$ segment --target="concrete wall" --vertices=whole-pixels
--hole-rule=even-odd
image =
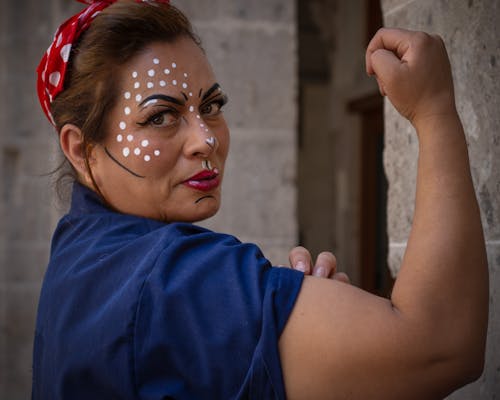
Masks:
[[[286,263],[288,250],[296,241],[295,195],[296,57],[295,8],[289,0],[256,0],[250,8],[247,2],[228,0],[201,1],[184,0],[175,2],[192,17],[221,83],[231,99],[226,112],[232,132],[232,152],[228,162],[222,212],[206,224],[215,229],[232,233],[244,240],[258,242],[274,263]],[[31,388],[31,355],[34,324],[39,291],[49,252],[50,237],[57,219],[65,208],[56,204],[49,178],[41,175],[54,168],[57,151],[56,137],[41,111],[35,92],[35,69],[55,30],[62,21],[82,8],[83,4],[66,0],[26,0],[19,2],[0,0],[0,124],[2,131],[0,140],[0,399],[28,399]]]
[[[486,369],[481,379],[454,394],[449,398],[471,400],[500,398],[500,276],[500,112],[500,4],[499,0],[413,0],[382,0],[385,26],[396,26],[422,30],[440,34],[444,39],[448,49],[454,74],[457,102],[467,136],[473,177],[482,214],[490,271],[490,320]],[[407,122],[399,117],[390,104],[386,103],[386,140],[385,163],[389,182],[388,225],[390,244],[389,262],[394,273],[398,270],[409,233],[413,209],[417,152],[418,148],[415,135]],[[465,278],[474,271],[462,271]]]

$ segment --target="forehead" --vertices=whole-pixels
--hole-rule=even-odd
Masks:
[[[182,89],[186,85],[192,84],[201,85],[208,84],[215,79],[213,72],[203,52],[198,45],[189,38],[180,38],[171,43],[159,42],[147,46],[144,50],[125,65],[121,73],[123,84],[130,86],[131,83],[144,89],[148,89],[148,83],[145,87],[142,82],[161,82],[166,87],[170,85]],[[176,85],[171,84],[175,81]]]

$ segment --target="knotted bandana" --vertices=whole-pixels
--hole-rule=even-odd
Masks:
[[[87,29],[98,14],[104,9],[118,0],[76,0],[89,5],[85,9],[70,18],[61,25],[56,32],[52,43],[43,57],[37,69],[37,90],[40,103],[45,114],[51,123],[55,126],[55,122],[50,111],[50,105],[59,93],[63,91],[66,72],[72,48],[83,32]],[[158,3],[169,4],[169,0],[135,0],[139,3]]]

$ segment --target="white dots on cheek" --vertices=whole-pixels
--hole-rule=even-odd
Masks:
[[[160,150],[155,150],[154,153],[154,155],[158,157],[160,154]]]
[[[172,83],[175,87],[177,84],[177,80],[173,80]]]
[[[182,86],[185,90],[188,86],[187,83],[183,83]]]
[[[132,74],[132,76],[134,79],[138,77],[138,74],[135,70]]]
[[[170,74],[170,70],[167,68],[165,69],[164,70],[164,74],[169,75]]]
[[[134,150],[134,154],[137,156],[139,156],[141,153],[141,149],[139,148],[135,148]]]
[[[135,90],[136,89],[140,88],[140,82],[135,82],[134,85]]]
[[[154,83],[152,82],[148,82],[147,84],[147,88],[151,89],[152,88],[154,87]]]
[[[172,68],[174,68],[174,70],[177,66],[177,65],[174,61],[172,64]]]
[[[191,105],[189,108],[189,110],[190,112],[194,112],[194,106]]]
[[[123,140],[123,136],[120,134],[118,134],[116,138],[117,142],[121,143]]]
[[[144,157],[144,161],[149,162],[151,158],[149,155],[145,155]]]
[[[130,135],[130,133],[127,137],[127,141],[130,142],[132,142],[134,139],[133,135]]]
[[[155,76],[155,71],[152,69],[151,68],[148,72],[148,76],[153,77]]]
[[[158,65],[160,62],[158,58],[154,58],[153,61],[154,64]]]
[[[142,99],[142,97],[139,93],[135,98],[136,102],[140,102]]]
[[[130,149],[128,147],[124,147],[126,148],[123,148],[122,153],[124,157],[128,157],[130,153]]]
[[[119,127],[121,130],[125,130],[126,128],[126,123],[123,121],[122,120],[119,124]]]
[[[130,107],[125,107],[124,110],[125,115],[130,115],[131,111]]]
[[[146,139],[145,139],[141,141],[141,146],[143,147],[147,147],[149,145],[149,141]]]
[[[131,98],[131,93],[127,91],[127,92],[124,93],[124,98],[128,100],[129,99]]]
[[[163,80],[162,79],[159,83],[159,84],[161,87],[165,87],[166,86],[166,82]]]

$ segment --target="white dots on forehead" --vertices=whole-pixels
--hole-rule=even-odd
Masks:
[[[147,84],[147,88],[151,89],[152,88],[154,87],[154,83],[152,82],[148,82]]]
[[[135,90],[136,89],[140,88],[140,82],[135,82],[134,85]]]
[[[138,77],[138,74],[135,70],[133,73],[132,71],[132,76],[134,79]]]
[[[158,58],[154,58],[153,61],[154,64],[158,65],[160,62]]]
[[[189,110],[190,112],[194,112],[194,106],[191,105],[189,108]]]
[[[163,80],[162,79],[159,83],[159,84],[161,87],[165,87],[166,86],[166,82]]]
[[[169,75],[171,71],[167,68],[165,69],[164,70],[164,74]]]
[[[147,147],[149,145],[149,141],[146,139],[145,139],[141,141],[141,146],[143,147]]]

